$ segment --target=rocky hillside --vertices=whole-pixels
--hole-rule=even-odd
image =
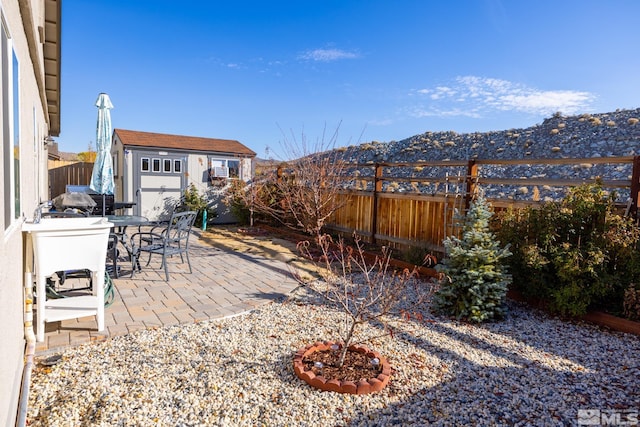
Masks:
[[[434,160],[581,158],[586,158],[640,155],[640,109],[623,110],[607,113],[564,116],[557,114],[540,124],[528,128],[480,133],[459,134],[455,132],[427,132],[399,141],[384,143],[373,142],[341,149],[343,158],[351,162],[362,164],[385,162],[416,162]],[[592,164],[586,161],[577,165],[552,166],[544,165],[522,165],[506,167],[482,166],[480,176],[503,178],[589,179],[599,177],[608,180],[631,180],[631,166],[616,164]],[[556,199],[562,196],[566,189],[546,187],[533,189],[523,185],[488,188],[489,196],[522,199],[537,197],[544,199]],[[395,171],[402,176],[426,178],[461,173],[453,168],[415,168],[409,171]],[[420,185],[419,192],[436,193],[443,191],[442,185]],[[389,183],[386,191],[416,191],[415,187],[409,188],[405,185],[393,185]],[[626,200],[628,192],[618,190],[619,199]]]

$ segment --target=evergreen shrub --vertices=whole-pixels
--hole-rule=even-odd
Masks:
[[[512,254],[507,247],[501,247],[490,229],[489,223],[492,213],[488,204],[483,196],[479,196],[471,205],[463,223],[462,238],[448,237],[444,242],[447,255],[439,267],[444,277],[439,289],[434,296],[434,306],[437,311],[471,322],[481,322],[504,317],[506,293],[510,278],[506,273],[503,260]]]
[[[615,195],[605,192],[600,183],[577,186],[560,202],[547,202],[538,209],[528,208],[522,211],[504,211],[494,223],[497,236],[503,241],[510,244],[513,255],[508,261],[513,278],[513,287],[527,297],[547,302],[551,311],[570,316],[581,316],[591,309],[603,309],[615,314],[622,313],[622,304],[624,293],[631,283],[640,283],[639,228],[632,220],[617,214],[614,203]]]

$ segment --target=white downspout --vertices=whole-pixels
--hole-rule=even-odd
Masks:
[[[25,359],[25,364],[23,370],[22,383],[18,411],[18,417],[16,423],[16,427],[24,427],[26,423],[27,412],[31,378],[31,374],[33,369],[36,344],[36,339],[33,328],[33,281],[31,249],[31,239],[27,237],[27,241],[24,284],[24,334],[26,342]]]

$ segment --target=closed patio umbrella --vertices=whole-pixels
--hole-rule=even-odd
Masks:
[[[102,92],[95,103],[98,108],[98,115],[96,135],[96,141],[97,153],[91,177],[90,188],[97,193],[107,195],[114,195],[114,189],[113,166],[110,150],[111,146],[112,128],[110,112],[113,106],[108,95]]]

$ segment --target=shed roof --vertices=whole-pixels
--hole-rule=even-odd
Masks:
[[[238,141],[232,140],[187,136],[146,132],[118,129],[114,129],[114,134],[116,134],[122,143],[127,146],[150,147],[168,149],[181,149],[212,152],[235,154],[254,157],[256,153]]]

